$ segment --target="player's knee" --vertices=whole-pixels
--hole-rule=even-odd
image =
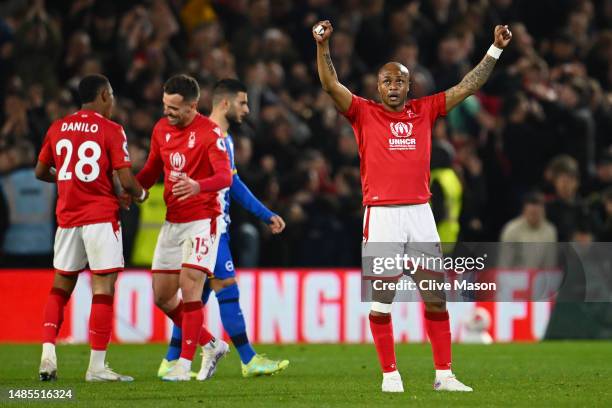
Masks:
[[[68,275],[63,275],[57,272],[56,271],[54,278],[53,287],[56,288],[61,289],[71,294],[77,282],[78,278],[78,274]]]
[[[109,295],[114,296],[116,277],[117,279],[117,273],[112,273],[110,274],[102,274],[104,275],[93,274],[91,284],[92,288],[92,292],[94,295],[99,294]]]
[[[162,290],[154,290],[154,297],[153,295],[155,305],[163,309],[164,309],[164,306],[171,302],[171,301],[175,295],[175,293],[171,293],[170,291]]]
[[[156,306],[161,307],[167,302],[167,297],[162,295],[163,294],[155,293],[154,296],[154,302]]]

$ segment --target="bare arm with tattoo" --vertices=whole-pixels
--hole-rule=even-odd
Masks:
[[[340,112],[347,112],[350,106],[352,99],[352,94],[346,87],[339,82],[335,69],[332,62],[329,47],[329,39],[333,31],[333,27],[329,21],[323,21],[316,23],[313,27],[313,35],[317,44],[317,66],[319,77],[323,90],[331,96]],[[314,29],[320,25],[326,30],[321,34],[316,33]]]
[[[449,89],[445,92],[446,104],[446,111],[448,112],[469,96],[473,94],[483,86],[490,76],[498,60],[487,53],[479,64],[466,75],[459,84]],[[504,49],[509,43],[512,37],[511,33],[507,26],[497,25],[494,31],[494,46],[500,49]]]

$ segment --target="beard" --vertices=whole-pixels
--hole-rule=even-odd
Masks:
[[[232,110],[227,112],[226,117],[227,120],[230,125],[240,125],[242,122],[242,120],[235,111]]]

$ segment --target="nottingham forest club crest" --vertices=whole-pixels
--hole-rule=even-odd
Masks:
[[[416,150],[416,139],[412,137],[413,124],[409,122],[390,122],[390,128],[392,137],[389,138],[389,149],[394,151],[399,150]]]

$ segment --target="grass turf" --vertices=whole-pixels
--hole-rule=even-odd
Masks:
[[[216,375],[207,382],[165,383],[157,379],[155,375],[165,349],[163,345],[111,345],[108,357],[113,369],[135,377],[134,383],[85,383],[84,378],[89,353],[88,346],[58,346],[59,376],[58,382],[42,383],[37,380],[40,345],[0,345],[0,406],[16,406],[25,404],[7,401],[7,389],[73,388],[76,401],[63,404],[56,402],[31,402],[29,406],[137,407],[141,406],[172,407],[183,406],[230,407],[362,407],[451,406],[455,407],[500,406],[612,407],[612,344],[608,342],[547,342],[538,344],[454,345],[455,371],[461,380],[475,389],[474,393],[439,393],[432,390],[433,371],[429,345],[397,345],[398,366],[404,380],[405,394],[384,394],[380,392],[381,377],[373,345],[327,345],[257,346],[258,352],[268,353],[271,358],[288,358],[292,362],[285,372],[270,378],[242,379],[236,350],[221,362]],[[194,367],[199,367],[199,356]]]

